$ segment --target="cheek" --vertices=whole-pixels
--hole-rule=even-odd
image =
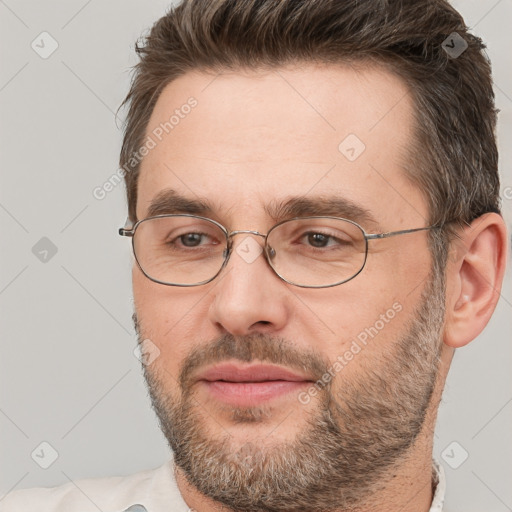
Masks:
[[[343,393],[345,382],[353,383],[361,381],[370,373],[381,374],[385,369],[383,363],[386,354],[393,353],[398,341],[407,329],[411,314],[406,311],[400,300],[394,300],[388,295],[378,295],[378,289],[374,298],[368,298],[357,305],[353,304],[345,305],[342,301],[336,311],[332,311],[330,318],[331,326],[336,334],[327,339],[319,340],[318,334],[315,339],[323,345],[319,348],[330,362],[327,379],[332,379],[333,390],[338,390]]]
[[[134,302],[141,329],[141,334],[144,339],[148,338],[159,348],[160,354],[157,366],[165,365],[166,370],[176,374],[182,360],[188,354],[196,339],[205,339],[199,335],[204,331],[203,324],[207,316],[204,310],[206,303],[202,298],[206,292],[200,290],[192,291],[188,289],[166,286],[154,283],[145,277],[136,266],[132,274]]]
[[[426,257],[406,255],[402,252],[390,250],[387,254],[370,255],[363,272],[345,284],[301,297],[309,308],[310,321],[302,323],[306,336],[317,343],[317,348],[332,362],[341,360],[343,368],[350,363],[351,371],[372,360],[380,358],[383,352],[392,350],[397,341],[403,334],[421,300],[421,294],[430,271],[428,251]]]
[[[200,304],[194,304],[195,294],[184,288],[167,286],[152,282],[144,276],[138,268],[134,268],[132,276],[134,300],[135,306],[139,319],[147,331],[153,333],[159,337],[166,337],[181,324],[186,325],[189,317],[193,316],[200,307]]]
[[[330,293],[328,298],[304,299],[312,312],[311,321],[302,323],[308,330],[309,337],[318,343],[317,349],[323,352],[331,361],[342,355],[349,349],[353,341],[358,340],[360,344],[377,337],[387,343],[386,339],[393,339],[397,329],[402,321],[403,304],[398,295],[383,287],[378,286],[367,289],[360,286],[345,284],[346,289]],[[319,325],[323,327],[321,332],[315,327]]]

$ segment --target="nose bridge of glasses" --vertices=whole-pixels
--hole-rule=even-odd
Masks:
[[[236,230],[228,233],[227,237],[228,239],[228,248],[227,252],[230,252],[234,246],[233,241],[233,237],[236,235],[243,234],[256,236],[264,239],[263,253],[269,261],[273,258],[275,254],[275,250],[267,245],[267,239],[268,235],[259,232],[254,230]],[[239,243],[243,243],[242,239]]]
[[[231,238],[236,235],[241,234],[250,234],[261,237],[266,238],[266,235],[254,230],[236,230],[228,233],[228,238]]]
[[[243,234],[257,236],[262,237],[265,241],[266,239],[266,235],[254,230],[237,230],[233,231],[228,232],[228,241],[231,246],[233,246],[233,236]]]

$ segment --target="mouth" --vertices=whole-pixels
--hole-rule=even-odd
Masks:
[[[233,406],[244,407],[255,406],[298,391],[314,382],[310,376],[304,375],[276,365],[260,364],[245,365],[224,363],[209,368],[200,374],[197,379],[198,383],[205,389],[211,398]]]

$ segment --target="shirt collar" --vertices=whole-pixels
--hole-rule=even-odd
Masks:
[[[429,512],[442,512],[443,508],[444,501],[446,489],[446,482],[445,478],[444,469],[438,462],[434,460],[433,463],[433,470],[435,490],[431,506]]]

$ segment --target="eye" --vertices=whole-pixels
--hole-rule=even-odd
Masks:
[[[329,240],[333,238],[329,236],[321,233],[310,233],[304,236],[306,237],[308,243],[312,246],[318,248],[325,247],[329,244]]]
[[[303,234],[301,238],[301,243],[304,243],[309,246],[316,248],[337,247],[349,245],[351,242],[345,239],[324,233],[320,232],[315,232],[311,231]]]
[[[207,235],[200,233],[194,233],[190,232],[192,233],[187,233],[178,237],[182,245],[186,247],[196,247],[200,245],[202,241],[206,240]]]
[[[183,249],[190,248],[190,249],[203,247],[214,246],[218,245],[220,242],[218,238],[207,233],[196,231],[191,231],[180,234],[171,236],[168,239],[167,245],[178,249],[183,248]]]

